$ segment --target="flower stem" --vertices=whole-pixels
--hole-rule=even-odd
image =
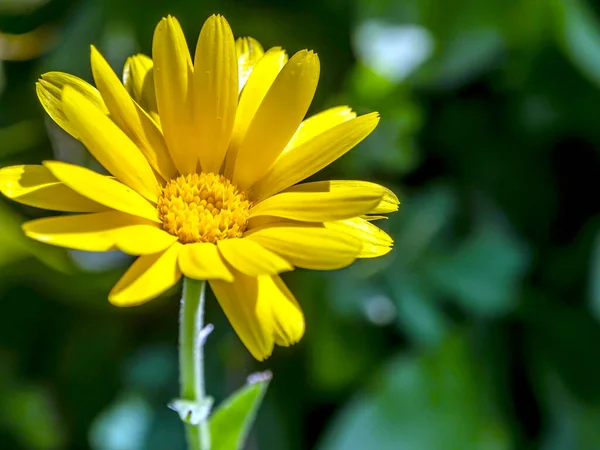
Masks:
[[[205,289],[205,282],[191,279],[184,278],[183,295],[181,303],[180,328],[180,345],[179,352],[181,399],[202,403],[207,401],[204,384],[203,351],[204,337],[202,331],[204,326],[203,322]],[[190,450],[210,450],[210,434],[207,419],[203,418],[198,425],[185,423],[187,440]]]

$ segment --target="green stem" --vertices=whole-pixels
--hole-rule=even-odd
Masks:
[[[183,295],[181,303],[180,330],[180,348],[179,355],[181,394],[182,399],[201,403],[206,401],[206,396],[204,383],[203,356],[203,335],[202,337],[205,290],[205,282],[184,278]],[[210,450],[210,434],[207,420],[203,420],[197,425],[185,424],[189,450]]]

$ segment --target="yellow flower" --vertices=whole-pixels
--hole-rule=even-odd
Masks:
[[[109,301],[118,306],[138,305],[160,295],[184,277],[207,280],[232,325],[252,355],[261,361],[270,355],[275,344],[287,346],[300,341],[306,324],[298,303],[277,274],[297,267],[321,270],[339,269],[358,259],[380,256],[390,251],[393,239],[370,222],[398,209],[398,199],[390,190],[373,183],[357,181],[331,181],[297,184],[340,157],[370,134],[379,121],[376,112],[358,117],[347,106],[335,107],[303,121],[316,90],[320,67],[317,55],[304,49],[288,59],[284,50],[276,47],[266,51],[251,37],[235,40],[226,19],[214,15],[202,26],[193,63],[182,30],[174,17],[165,18],[156,27],[151,58],[137,54],[126,61],[122,83],[99,52],[92,46],[91,63],[96,89],[73,75],[55,72],[44,74],[36,87],[40,101],[55,122],[83,144],[112,176],[105,176],[83,167],[56,161],[0,169],[0,192],[13,200],[36,207],[79,214],[39,219],[24,223],[23,230],[31,238],[54,245],[88,251],[104,251],[119,249],[138,258],[109,293]]]

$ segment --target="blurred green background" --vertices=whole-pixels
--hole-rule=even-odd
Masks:
[[[265,450],[336,450],[599,449],[600,437],[600,202],[596,199],[600,177],[600,4],[579,0],[203,0],[0,0],[0,165],[37,163],[45,159],[61,159],[95,167],[84,149],[48,119],[36,99],[34,82],[46,70],[66,71],[90,80],[89,44],[97,45],[119,74],[128,54],[150,52],[153,27],[168,12],[178,17],[193,47],[202,22],[213,12],[225,14],[237,36],[254,36],[266,46],[282,45],[290,53],[310,47],[320,54],[323,74],[312,111],[347,103],[359,112],[380,111],[383,120],[371,137],[317,177],[371,180],[393,187],[402,200],[401,210],[382,225],[395,237],[395,251],[381,259],[361,261],[343,271],[320,273],[300,270],[284,275],[308,316],[306,336],[295,348],[279,349],[265,364],[254,361],[240,343],[211,295],[207,315],[217,328],[208,341],[208,388],[218,402],[239,386],[252,371],[270,369],[275,373],[247,448]],[[106,294],[130,261],[125,255],[69,252],[29,241],[19,232],[22,221],[48,213],[0,200],[0,449],[184,450],[183,432],[177,416],[165,406],[177,393],[177,343],[178,289],[143,307],[122,310],[109,305]]]

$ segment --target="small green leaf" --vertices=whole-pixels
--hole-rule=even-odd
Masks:
[[[265,393],[272,376],[270,372],[264,372],[251,375],[248,379],[249,384],[240,389],[221,404],[212,416],[210,420],[210,426],[211,440],[213,444],[212,450],[234,450],[242,448],[244,442],[256,415],[256,413]]]

